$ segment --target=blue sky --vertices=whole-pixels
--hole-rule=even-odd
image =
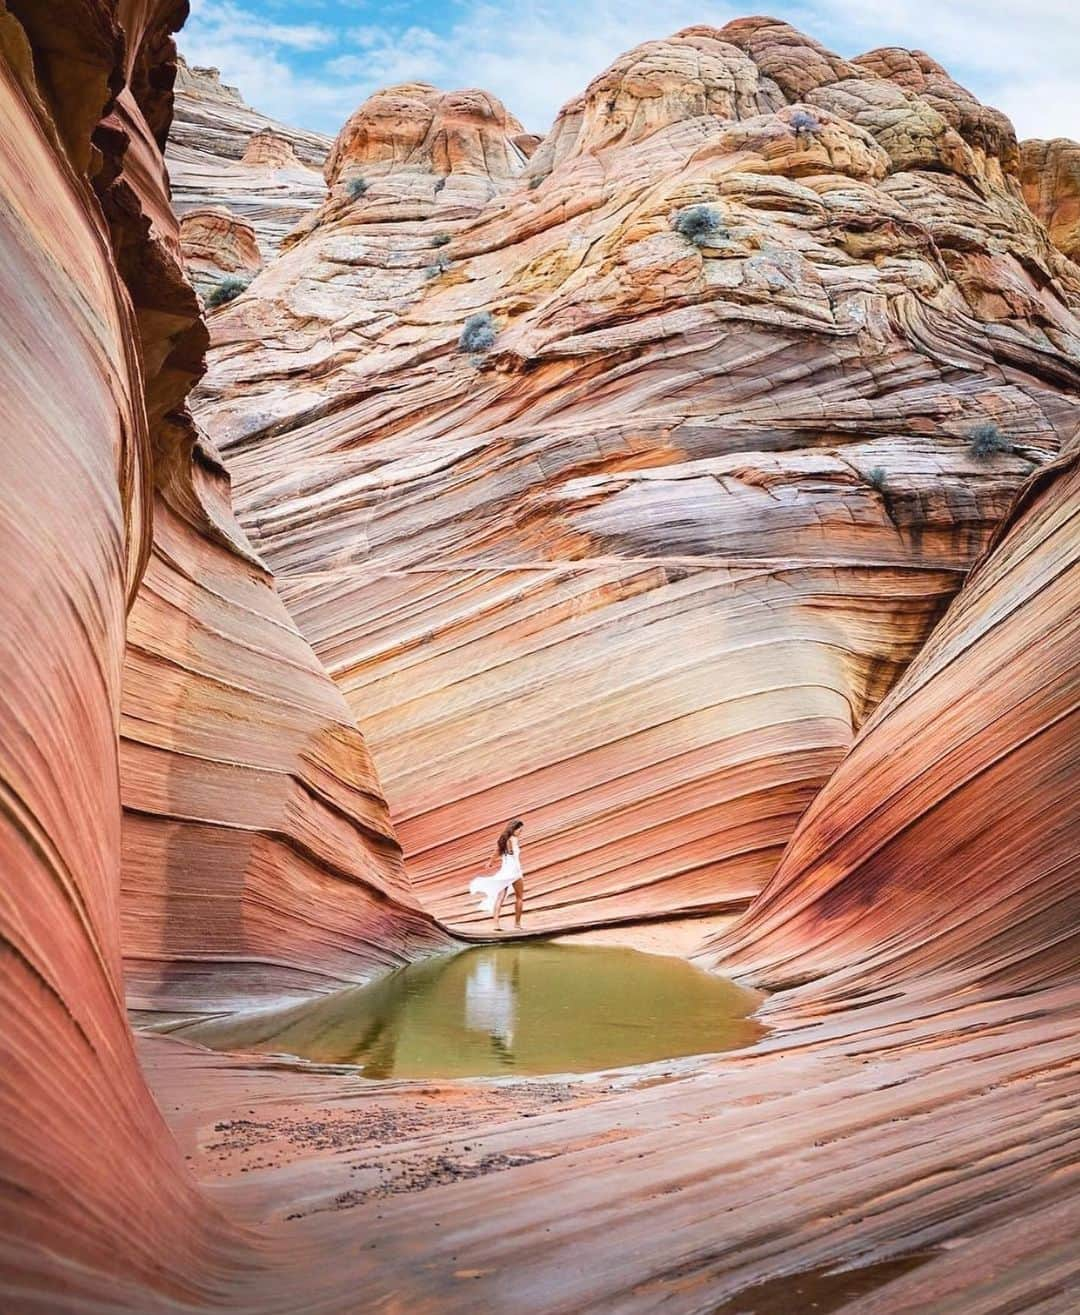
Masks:
[[[215,65],[255,108],[293,124],[334,134],[355,107],[380,86],[419,79],[447,89],[478,86],[497,94],[531,131],[545,132],[558,108],[625,49],[693,23],[722,23],[747,13],[766,12],[791,22],[841,54],[853,55],[883,44],[926,49],[979,97],[1009,113],[1021,136],[1080,136],[1080,4],[1075,0],[892,0],[885,6],[869,0],[776,0],[764,7],[691,0],[382,0],[191,0],[192,14],[178,41],[190,63]]]

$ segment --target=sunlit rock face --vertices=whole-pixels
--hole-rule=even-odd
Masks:
[[[1034,213],[1046,226],[1052,240],[1071,260],[1080,261],[1080,143],[1064,138],[1048,140],[1030,139],[1021,143],[1020,175],[1025,199]]]
[[[214,350],[197,409],[231,466],[241,521],[277,574],[290,611],[344,692],[372,747],[419,896],[443,918],[473,919],[464,891],[506,817],[524,816],[529,924],[547,927],[745,903],[768,881],[798,818],[928,634],[1025,478],[1078,423],[1077,276],[1022,200],[1012,130],[923,57],[889,50],[847,62],[782,23],[746,18],[721,29],[694,28],[627,53],[568,105],[518,175],[510,148],[517,128],[486,96],[401,86],[372,98],[343,131],[327,164],[332,197],[246,295],[215,317]]]
[[[166,153],[173,208],[182,217],[193,211],[202,215],[208,208],[230,212],[238,223],[252,227],[262,260],[271,258],[284,236],[325,199],[326,191],[321,170],[332,139],[282,124],[248,107],[237,90],[221,83],[217,69],[190,68],[180,59],[175,96],[175,107]],[[204,291],[203,266],[197,262],[188,265],[198,287]]]
[[[1076,449],[1028,485],[992,551],[979,565],[917,658],[865,727],[851,751],[802,819],[778,872],[735,932],[707,949],[705,961],[779,987],[822,978],[811,990],[867,1003],[907,982],[944,993],[1009,993],[1076,981],[1080,903],[1080,814],[1075,787],[1080,760],[1076,658],[1080,634],[1075,605],[1078,576],[1080,464]]]

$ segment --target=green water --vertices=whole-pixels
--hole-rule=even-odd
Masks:
[[[577,1073],[740,1047],[753,1042],[764,1029],[747,1017],[761,997],[680,960],[621,948],[572,946],[535,942],[481,947],[408,965],[370,984],[277,1013],[206,1022],[184,1030],[183,1035],[213,1048],[288,1053],[321,1062],[356,1064],[371,1078],[410,1077],[416,1078]]]

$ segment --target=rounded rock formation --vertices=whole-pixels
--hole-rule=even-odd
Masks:
[[[203,293],[227,275],[253,277],[262,267],[262,260],[253,226],[222,207],[203,207],[188,211],[180,219],[180,241],[185,263],[196,287]]]
[[[1010,164],[1011,132],[921,57],[845,61],[783,23],[748,18],[719,29],[695,27],[629,51],[566,108],[519,178],[437,173],[485,131],[484,160],[509,161],[508,120],[487,97],[410,85],[373,96],[341,134],[328,166],[335,197],[242,304],[215,317],[215,346],[198,408],[232,466],[241,519],[278,574],[291,611],[344,692],[372,743],[420,899],[455,924],[477,918],[464,892],[504,817],[525,814],[529,827],[529,918],[534,929],[744,905],[770,877],[799,816],[930,631],[1032,467],[1051,458],[1078,418],[1080,287],[1023,202]],[[482,351],[470,349],[462,327],[478,314],[490,328]],[[906,85],[916,70],[934,103]]]

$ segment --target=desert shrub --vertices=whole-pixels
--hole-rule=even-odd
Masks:
[[[1013,446],[995,423],[987,421],[979,424],[971,431],[969,438],[971,454],[977,459],[985,460],[996,454],[1013,452]]]
[[[219,281],[216,285],[206,296],[206,305],[210,308],[214,308],[232,301],[245,291],[251,281],[237,276],[230,275]]]
[[[350,199],[356,200],[363,196],[368,189],[369,185],[366,179],[362,176],[355,176],[348,181],[347,188],[347,193]]]
[[[429,280],[437,277],[448,270],[452,264],[449,258],[444,255],[440,254],[432,264],[426,267],[424,273]]]
[[[465,322],[459,338],[459,350],[471,353],[479,353],[489,350],[494,344],[497,332],[493,318],[489,312],[485,311],[471,315]]]
[[[529,190],[536,190],[542,183],[545,179],[546,175],[536,175],[531,177],[528,183]]]
[[[700,247],[709,245],[712,240],[728,238],[728,231],[723,223],[720,211],[715,207],[703,204],[699,204],[686,207],[677,212],[672,222],[673,229],[692,243]]]
[[[812,113],[800,109],[791,114],[790,123],[796,134],[815,134],[821,130],[821,123]]]
[[[451,240],[451,236],[446,233],[441,233],[436,235],[432,239],[432,245],[436,247],[440,247],[448,245]]]
[[[442,176],[437,178],[434,184],[433,190],[434,194],[440,193],[446,186],[446,176]]]
[[[885,488],[886,478],[886,473],[883,467],[879,466],[875,466],[868,471],[865,478],[868,485],[873,489],[879,492],[883,492]]]

